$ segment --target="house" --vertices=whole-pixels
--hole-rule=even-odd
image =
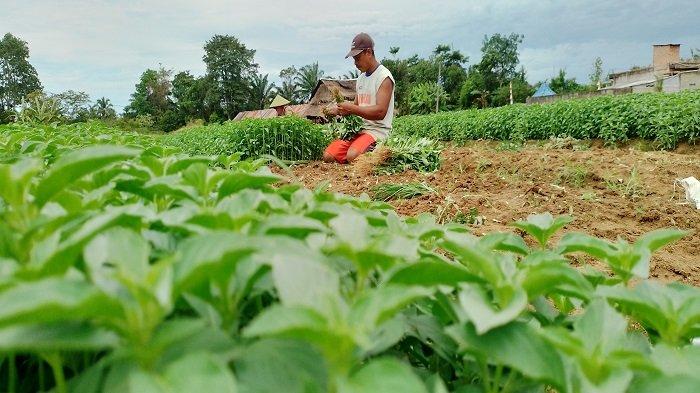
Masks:
[[[354,101],[356,93],[355,90],[356,79],[320,79],[311,94],[311,98],[307,103],[295,105],[284,105],[284,113],[288,115],[296,115],[301,117],[305,117],[315,122],[324,123],[327,121],[323,113],[323,108],[331,103],[335,101],[334,96],[335,89],[342,95],[345,100]],[[233,120],[238,121],[243,119],[256,118],[269,118],[276,117],[281,110],[272,108],[267,109],[239,112]]]
[[[630,70],[609,74],[609,85],[601,89],[602,92],[626,91],[633,92],[651,92],[655,91],[672,92],[700,89],[700,61],[682,61],[680,55],[680,44],[662,44],[653,46],[653,63],[646,67],[636,67]]]

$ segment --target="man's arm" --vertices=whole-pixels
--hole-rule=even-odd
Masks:
[[[338,111],[340,115],[356,115],[368,120],[382,120],[386,116],[391,99],[394,83],[388,76],[382,83],[377,93],[376,104],[369,106],[359,106],[357,103],[357,96],[354,104],[347,102],[345,102],[338,104]]]

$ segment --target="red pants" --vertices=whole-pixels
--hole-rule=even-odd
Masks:
[[[370,134],[362,132],[360,133],[350,140],[335,140],[326,148],[325,153],[332,155],[338,163],[347,163],[347,151],[351,148],[361,154],[372,150],[376,144],[374,137]]]

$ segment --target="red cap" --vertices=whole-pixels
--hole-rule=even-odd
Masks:
[[[374,42],[368,34],[364,33],[360,33],[356,35],[352,42],[350,51],[348,53],[344,58],[353,57],[360,53],[364,50],[369,49],[374,49]]]

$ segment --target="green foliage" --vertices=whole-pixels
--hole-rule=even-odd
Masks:
[[[441,164],[440,155],[442,150],[442,146],[434,141],[427,138],[415,137],[411,137],[403,135],[392,135],[386,141],[382,148],[388,151],[388,158],[383,161],[377,169],[378,173],[393,173],[402,172],[409,169],[415,170],[421,172],[432,172],[438,170]]]
[[[374,200],[387,201],[397,199],[408,199],[427,194],[435,193],[435,190],[431,187],[423,183],[407,183],[403,184],[389,183],[382,183],[372,188],[372,192]]]
[[[298,73],[298,70],[293,66],[281,70],[279,76],[283,84],[277,88],[277,93],[279,94],[288,100],[293,104],[298,104],[304,100],[300,97],[300,90],[295,80]]]
[[[426,114],[435,112],[438,97],[440,101],[440,105],[439,109],[445,109],[447,104],[448,96],[444,89],[436,83],[423,83],[414,85],[409,94],[408,102],[410,114]]]
[[[326,133],[321,126],[314,124],[308,120],[293,116],[287,116],[268,119],[248,119],[238,122],[231,122],[188,128],[164,138],[168,144],[179,147],[184,151],[194,155],[206,154],[211,155],[228,155],[239,153],[245,158],[257,158],[264,155],[271,155],[283,160],[310,160],[319,158],[331,139],[330,134]]]
[[[111,120],[116,118],[116,112],[114,109],[113,105],[109,99],[105,97],[96,100],[94,104],[90,108],[88,117],[91,119],[107,120]]]
[[[42,87],[35,68],[29,62],[29,49],[27,43],[7,32],[0,41],[0,123],[12,121],[9,115],[17,106],[21,104],[23,99],[31,93],[41,91]]]
[[[250,108],[255,110],[267,108],[271,102],[275,95],[275,84],[268,81],[269,75],[262,75],[256,74],[251,78],[250,85]]]
[[[216,99],[212,99],[216,104],[214,110],[221,118],[232,119],[238,112],[247,109],[249,101],[249,82],[255,74],[258,66],[254,61],[255,50],[249,49],[234,36],[224,35],[215,35],[205,43],[203,60],[206,65],[208,76],[213,84]]]
[[[298,99],[303,102],[307,101],[311,98],[311,94],[318,82],[324,75],[324,71],[319,68],[318,62],[316,62],[311,64],[303,66],[297,70],[296,74],[294,77],[294,82],[298,90]]]
[[[208,120],[216,110],[218,103],[214,100],[217,96],[212,79],[206,76],[198,77],[191,75],[187,70],[176,74],[173,79],[172,84],[172,96],[177,106],[178,112],[184,121],[188,122],[194,119],[203,119]]]
[[[57,101],[61,114],[65,121],[70,123],[86,121],[90,115],[90,98],[87,93],[78,91],[69,90],[58,94],[51,95],[51,98]]]
[[[467,56],[447,45],[438,45],[429,58],[421,58],[416,55],[403,59],[396,58],[397,51],[388,59],[382,59],[382,64],[390,70],[396,82],[395,93],[395,101],[400,113],[411,113],[411,93],[418,85],[435,84],[440,80],[440,85],[446,94],[441,100],[441,108],[451,109],[458,107],[461,87],[468,74],[464,65],[468,60]],[[425,114],[435,110],[435,97],[433,97],[432,109]]]
[[[600,57],[596,57],[593,64],[593,69],[589,77],[589,81],[591,85],[597,89],[598,88],[598,84],[603,82],[602,77],[603,79],[603,62]]]
[[[60,104],[58,100],[52,97],[48,97],[41,93],[32,93],[22,100],[22,104],[15,120],[19,123],[28,124],[44,124],[59,123],[63,121]]]
[[[558,94],[566,94],[584,91],[586,88],[585,86],[581,85],[573,78],[567,78],[566,72],[564,69],[560,69],[558,75],[550,80],[549,84],[552,90]]]
[[[570,137],[578,139],[591,139],[598,138],[610,143],[622,142],[631,138],[641,138],[655,141],[661,148],[672,148],[682,141],[694,142],[700,138],[700,91],[686,91],[674,94],[655,93],[633,94],[618,96],[605,96],[582,100],[568,100],[539,105],[518,105],[482,110],[472,110],[440,113],[421,116],[403,116],[394,120],[394,133],[462,143],[479,139],[506,140],[547,139],[554,137]]]
[[[478,237],[468,234],[462,226],[437,224],[435,216],[400,217],[387,204],[284,183],[259,161],[241,161],[230,155],[188,155],[168,145],[173,135],[157,137],[111,129],[95,123],[58,126],[0,126],[0,391],[216,392],[525,392],[529,391],[588,392],[687,392],[698,386],[699,351],[690,341],[700,334],[700,289],[678,283],[664,284],[648,280],[650,254],[685,234],[672,229],[654,231],[627,243],[620,239],[614,243],[583,234],[558,234],[572,218],[534,215],[516,224],[539,242],[534,249],[514,233],[491,233]],[[583,252],[611,269],[611,275],[570,265],[566,255]],[[290,125],[303,120],[282,118],[277,125]]]
[[[136,86],[136,90],[131,96],[130,102],[124,110],[124,117],[129,118],[135,118],[139,116],[150,116],[156,129],[164,131],[171,131],[180,127],[185,124],[184,118],[178,113],[178,109],[173,99],[172,93],[173,83],[171,79],[172,71],[161,67],[158,71],[149,69],[142,74],[139,82]]]
[[[331,135],[336,139],[350,140],[359,133],[364,125],[364,121],[361,117],[354,115],[351,115],[338,118],[332,118],[328,124],[328,128]]]
[[[511,80],[517,78],[517,67],[519,63],[519,58],[518,47],[522,42],[525,36],[513,33],[507,36],[497,33],[490,36],[485,36],[481,47],[482,57],[480,62],[474,66],[483,77],[486,91],[494,92],[497,88],[505,85]]]

